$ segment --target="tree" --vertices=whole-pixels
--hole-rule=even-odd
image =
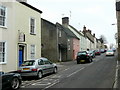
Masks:
[[[100,39],[102,40],[102,43],[107,44],[107,41],[105,36],[104,35],[100,35]]]
[[[110,45],[110,49],[111,49],[115,46],[114,45],[112,42]]]

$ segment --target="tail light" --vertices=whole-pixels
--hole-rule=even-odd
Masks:
[[[89,56],[87,53],[86,56]]]
[[[21,70],[16,70],[19,72],[21,72]]]
[[[32,71],[37,71],[37,69],[32,69]]]

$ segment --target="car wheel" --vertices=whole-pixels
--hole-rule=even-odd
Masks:
[[[77,64],[80,64],[80,61],[77,61]]]
[[[19,88],[20,86],[20,82],[18,78],[13,78],[11,82],[11,89],[15,90]]]
[[[40,70],[37,75],[37,78],[40,79],[42,78],[42,72]]]
[[[57,73],[57,68],[55,67],[53,71],[53,73]]]

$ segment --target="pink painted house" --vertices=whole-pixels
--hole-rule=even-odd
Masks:
[[[80,50],[80,40],[75,38],[73,40],[73,60],[75,60],[77,55],[77,52],[81,51]]]

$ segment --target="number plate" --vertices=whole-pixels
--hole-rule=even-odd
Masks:
[[[23,70],[31,70],[28,68],[23,68]]]
[[[81,60],[81,62],[85,62],[85,60]]]

